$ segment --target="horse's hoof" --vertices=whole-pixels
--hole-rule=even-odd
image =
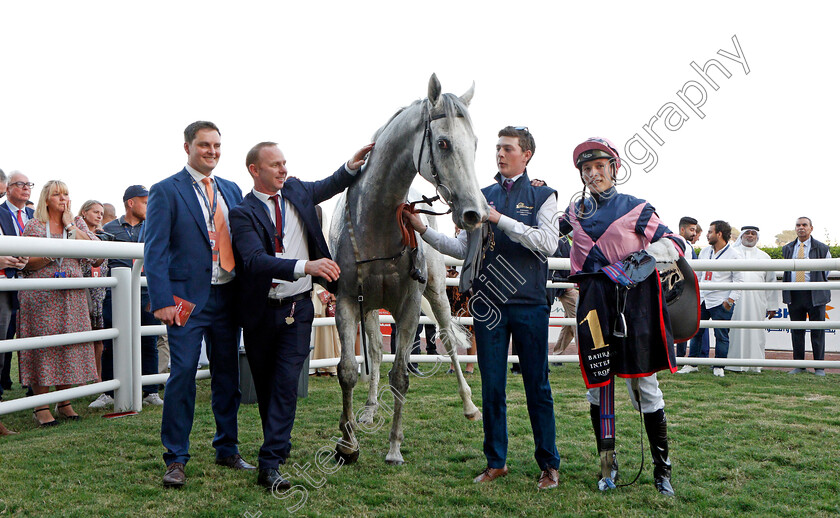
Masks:
[[[465,414],[465,416],[468,420],[473,421],[480,421],[482,418],[482,414],[480,410],[476,410],[474,413],[470,414]]]
[[[337,446],[334,457],[337,462],[343,462],[343,464],[353,464],[358,460],[360,451],[358,449],[354,450],[349,453],[342,452]]]
[[[397,465],[401,465],[405,464],[404,460],[394,460],[386,459],[386,464],[397,466]]]

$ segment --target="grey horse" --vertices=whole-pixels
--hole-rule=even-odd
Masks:
[[[465,230],[475,229],[487,216],[489,208],[475,178],[474,163],[477,142],[467,108],[473,95],[474,85],[462,97],[442,92],[438,78],[433,74],[428,84],[428,97],[399,110],[374,136],[375,145],[360,177],[338,201],[330,229],[330,250],[341,270],[336,299],[336,322],[342,346],[338,374],[343,396],[343,410],[340,420],[341,439],[336,447],[336,457],[349,464],[358,460],[359,448],[355,433],[360,425],[367,431],[385,421],[374,422],[380,398],[387,389],[394,399],[387,463],[402,464],[402,410],[409,384],[407,363],[421,308],[421,296],[428,300],[456,375],[465,416],[472,420],[480,419],[481,413],[471,400],[471,393],[457,361],[456,350],[457,333],[453,329],[449,303],[445,293],[445,269],[442,256],[430,247],[425,247],[417,235],[418,249],[412,250],[403,244],[397,218],[398,207],[407,200],[412,181],[418,172],[435,186],[438,193],[451,209],[454,223]],[[363,311],[365,332],[370,339],[369,356],[370,382],[368,399],[357,421],[353,411],[353,390],[358,381],[359,365],[355,356],[356,330]],[[388,310],[397,322],[396,358],[389,374],[389,385],[380,394],[379,385],[382,345],[378,312],[380,308]]]

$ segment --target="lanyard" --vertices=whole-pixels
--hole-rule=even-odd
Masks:
[[[726,251],[729,247],[731,245],[727,244],[726,247],[725,247],[716,255],[713,254],[712,259],[715,260],[720,258]]]
[[[11,212],[13,221],[14,221],[19,230],[19,235],[23,235],[24,229],[21,225],[17,218],[17,214],[10,204],[7,204],[7,209]],[[26,210],[22,210],[21,215],[22,215],[21,220],[25,211]]]
[[[286,207],[285,198],[279,191],[277,194],[280,200],[281,218],[281,233],[280,238],[282,244],[282,240],[285,235],[286,217]],[[276,215],[274,215],[274,210],[275,210],[273,202],[269,196],[268,204],[266,204],[266,208],[269,213],[271,219],[273,215],[275,220],[274,222],[276,228]]]
[[[50,230],[50,226],[49,219],[46,223],[46,238],[50,239],[51,238],[52,238]],[[58,262],[59,271],[61,271],[62,266],[63,262],[63,258],[59,258],[55,260]],[[61,239],[65,239],[67,238],[67,234],[66,230],[62,229],[62,231],[61,235],[62,235]]]
[[[281,242],[285,235],[286,217],[286,209],[285,198],[282,194],[278,193],[280,197],[281,213],[282,217],[281,228]]]
[[[193,186],[204,202],[209,215],[211,231],[215,231],[215,214],[217,209],[217,205],[219,192],[215,181],[212,182],[213,186],[214,197],[212,207],[210,205],[209,199],[204,191],[193,178],[192,180]]]
[[[141,236],[142,235],[142,231],[145,220],[135,227],[128,224],[124,226],[125,233],[129,236],[131,242],[138,242],[138,239],[136,239],[134,234],[135,228],[139,227]]]

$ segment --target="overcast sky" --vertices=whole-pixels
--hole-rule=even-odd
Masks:
[[[502,2],[111,2],[4,2],[0,5],[2,84],[0,88],[0,169],[24,171],[36,184],[34,199],[47,179],[67,181],[75,209],[90,197],[121,206],[121,194],[129,184],[150,185],[180,170],[186,162],[181,135],[186,124],[199,119],[215,121],[222,131],[223,152],[217,174],[237,182],[246,193],[253,186],[243,163],[247,150],[258,141],[277,140],[286,156],[291,174],[312,181],[333,172],[399,108],[425,96],[430,74],[436,72],[445,91],[462,94],[474,80],[477,88],[470,109],[479,141],[475,164],[480,186],[490,184],[495,173],[494,150],[497,130],[506,125],[528,125],[538,145],[528,173],[557,189],[562,207],[581,186],[570,156],[575,145],[590,136],[603,136],[618,144],[626,162],[625,144],[638,133],[659,160],[653,168],[632,164],[630,180],[618,189],[650,201],[673,230],[682,215],[696,216],[705,229],[713,218],[761,226],[763,244],[772,244],[775,233],[792,228],[797,216],[811,216],[817,239],[840,241],[837,167],[831,158],[838,144],[837,18],[840,10],[834,2],[634,2],[630,3]],[[693,61],[701,68],[714,58],[731,74],[727,79],[717,68],[709,72],[717,91],[690,66]],[[679,94],[696,103],[702,93],[693,80],[707,95],[698,115]],[[671,130],[661,120],[650,122],[660,111],[670,116]],[[641,143],[631,148],[641,158]],[[646,124],[662,143],[644,130]]]

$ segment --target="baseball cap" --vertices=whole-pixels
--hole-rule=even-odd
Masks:
[[[140,185],[132,185],[126,189],[123,198],[123,202],[135,197],[149,196],[149,191],[144,186]]]

